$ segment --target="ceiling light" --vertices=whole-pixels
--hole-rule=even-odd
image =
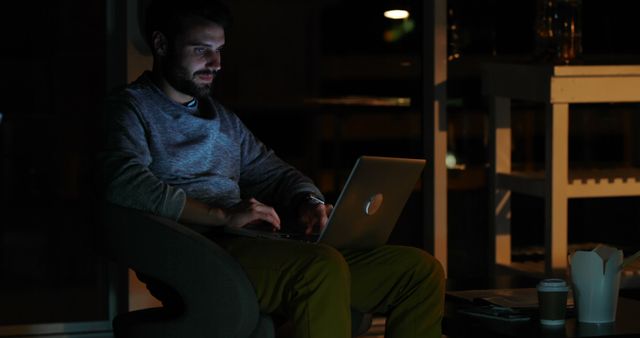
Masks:
[[[405,10],[401,10],[395,9],[397,10],[388,10],[384,12],[384,16],[387,18],[392,19],[405,19],[409,17],[409,12]]]

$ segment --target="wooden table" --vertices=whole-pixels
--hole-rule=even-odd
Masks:
[[[557,327],[540,325],[536,309],[530,309],[531,320],[522,322],[512,322],[465,315],[457,312],[458,310],[471,304],[449,299],[445,301],[445,315],[443,321],[443,334],[451,338],[482,337],[499,338],[503,337],[534,338],[542,337],[546,338],[575,337],[640,337],[640,322],[637,318],[640,311],[640,301],[628,298],[620,297],[619,299],[616,319],[615,323],[603,324],[589,324],[577,322],[574,311],[569,311],[567,317],[565,325]]]

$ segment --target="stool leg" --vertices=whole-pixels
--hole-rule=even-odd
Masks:
[[[567,190],[568,186],[569,160],[568,148],[569,136],[569,104],[548,104],[546,108],[546,161],[545,165],[546,171],[545,218],[545,274],[550,275],[564,275],[567,266],[568,228],[568,197]]]
[[[490,197],[493,208],[490,215],[491,225],[491,230],[495,239],[495,263],[507,265],[511,264],[511,233],[510,229],[511,209],[510,205],[511,191],[506,189],[499,188],[498,183],[498,175],[502,173],[511,173],[511,103],[510,99],[502,97],[493,97],[491,101],[490,112],[491,110],[491,148],[493,152],[491,162],[493,166]]]

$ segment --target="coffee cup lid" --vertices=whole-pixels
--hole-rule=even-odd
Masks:
[[[551,279],[545,279],[539,282],[537,288],[542,291],[567,291],[568,289],[567,283],[563,279],[553,278]]]

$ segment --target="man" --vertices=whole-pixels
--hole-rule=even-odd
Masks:
[[[275,209],[293,210],[307,233],[320,229],[326,225],[331,206],[316,202],[324,198],[311,180],[284,162],[251,134],[239,119],[210,96],[211,87],[221,66],[221,53],[230,17],[226,8],[215,1],[197,0],[155,1],[147,13],[147,37],[154,59],[152,71],[143,73],[134,83],[107,99],[107,140],[104,155],[106,198],[113,203],[142,210],[179,221],[203,233],[222,225],[241,227],[257,222],[269,222],[276,231],[280,228],[280,218]],[[350,308],[365,312],[381,312],[387,315],[386,336],[391,337],[440,337],[444,295],[443,271],[439,263],[424,251],[412,247],[386,246],[370,250],[337,250],[326,245],[232,237],[213,238],[242,265],[255,289],[262,312],[284,315],[293,321],[294,337],[310,337],[345,338],[350,336]]]

